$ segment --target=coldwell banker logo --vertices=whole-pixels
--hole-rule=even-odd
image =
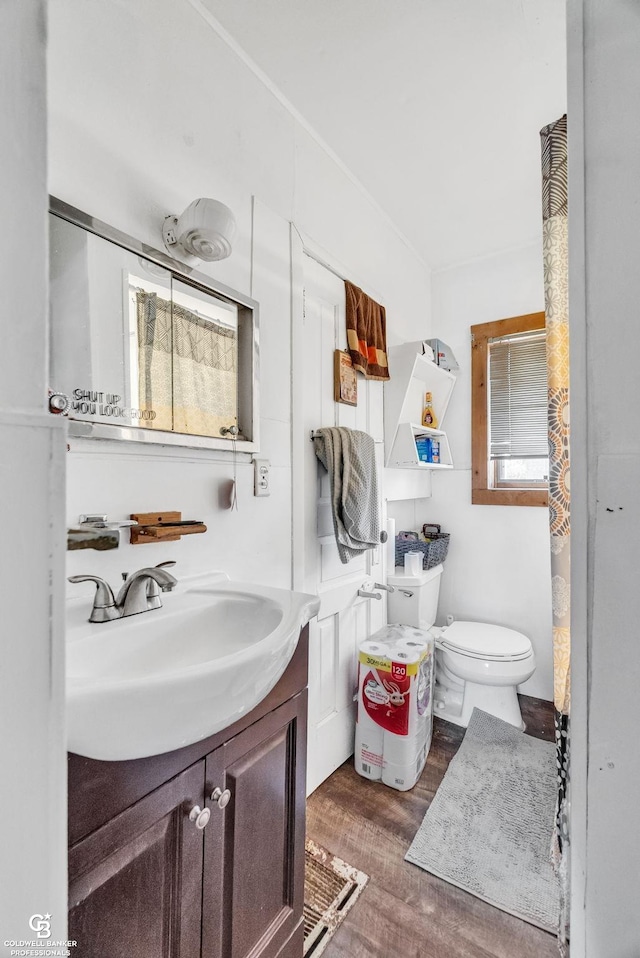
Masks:
[[[51,932],[51,916],[48,912],[46,915],[34,914],[29,921],[29,927],[36,933],[38,938],[43,939],[49,939]]]
[[[30,940],[24,940],[10,939],[4,940],[4,949],[11,949],[2,953],[7,954],[13,958],[70,958],[71,953],[70,948],[77,948],[77,941],[65,940],[58,941],[51,939],[51,929],[52,917],[50,913],[36,913],[31,916],[28,923],[31,931],[35,933],[37,937]]]

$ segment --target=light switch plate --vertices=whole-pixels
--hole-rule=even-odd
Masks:
[[[254,458],[254,496],[270,496],[270,462],[268,459]]]

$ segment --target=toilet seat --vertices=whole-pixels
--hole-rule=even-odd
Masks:
[[[511,629],[491,624],[456,620],[450,626],[443,630],[437,644],[451,652],[471,658],[500,662],[521,661],[528,658],[532,653],[531,641],[523,634]]]

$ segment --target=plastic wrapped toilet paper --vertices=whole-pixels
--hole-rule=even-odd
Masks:
[[[356,770],[365,777],[380,780],[394,788],[405,789],[413,787],[424,766],[431,738],[431,702],[433,678],[434,641],[429,632],[405,625],[388,625],[358,646],[358,713],[354,763]]]

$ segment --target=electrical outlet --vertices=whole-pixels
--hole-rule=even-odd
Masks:
[[[254,458],[254,496],[270,496],[270,460],[264,459]]]

